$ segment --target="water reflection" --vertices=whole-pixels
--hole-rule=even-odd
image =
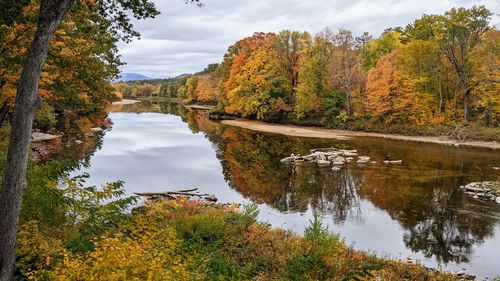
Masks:
[[[104,139],[103,149],[94,155],[89,172],[94,180],[100,183],[118,179],[127,181],[126,187],[133,191],[161,191],[168,187],[199,187],[200,191],[214,194],[222,201],[250,201],[261,203],[262,218],[278,226],[283,222],[290,223],[284,226],[300,232],[307,223],[313,210],[323,213],[331,229],[340,233],[350,242],[355,242],[357,248],[380,251],[395,256],[412,256],[430,266],[445,265],[447,269],[458,269],[464,267],[481,276],[500,275],[500,269],[495,263],[500,257],[500,207],[492,202],[481,202],[465,196],[457,189],[461,184],[477,180],[495,180],[500,176],[499,172],[492,169],[500,160],[500,153],[481,149],[465,149],[438,145],[367,138],[348,141],[308,139],[255,132],[239,128],[225,126],[207,119],[204,112],[172,104],[139,103],[111,108],[111,118],[116,121],[113,129]],[[283,165],[280,159],[293,153],[307,154],[310,149],[331,146],[346,149],[357,149],[361,155],[366,155],[378,162],[374,165],[359,166],[353,162],[336,173],[328,167],[320,168],[313,164]],[[402,159],[403,165],[387,166],[381,163],[385,159]],[[139,112],[154,112],[166,114],[135,114]]]
[[[296,138],[260,133],[233,127],[226,127],[207,121],[203,113],[198,111],[182,112],[193,132],[203,131],[215,145],[230,186],[255,202],[266,203],[283,212],[306,212],[309,208],[332,215],[335,224],[361,222],[365,219],[360,204],[360,200],[368,200],[377,207],[384,210],[404,228],[404,244],[413,251],[422,253],[427,258],[434,257],[438,263],[465,263],[469,261],[474,245],[483,243],[485,239],[493,235],[494,227],[499,221],[500,208],[491,202],[479,202],[463,196],[457,187],[465,182],[478,179],[494,179],[498,174],[491,168],[499,158],[498,153],[479,150],[473,153],[436,145],[409,143],[400,143],[371,139],[340,143],[329,140],[317,140]],[[352,164],[337,172],[311,164],[284,165],[278,160],[292,153],[306,153],[312,148],[332,146],[355,149],[379,161],[375,166],[362,166]],[[404,166],[386,166],[379,162],[387,158],[404,160]]]

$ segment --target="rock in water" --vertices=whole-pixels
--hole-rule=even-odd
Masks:
[[[334,158],[332,164],[337,166],[341,166],[345,164],[346,161],[344,157],[340,156],[338,156]]]
[[[402,164],[402,160],[384,160],[383,163],[386,164]]]
[[[500,196],[498,196],[495,201],[496,201],[496,203],[500,204]]]
[[[366,164],[370,161],[370,157],[366,156],[360,156],[357,161],[358,164]]]
[[[330,165],[330,161],[320,159],[320,160],[317,161],[318,165],[321,166],[328,166]]]

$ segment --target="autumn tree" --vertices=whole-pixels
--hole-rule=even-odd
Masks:
[[[372,67],[376,66],[378,60],[384,55],[389,53],[396,48],[401,44],[400,40],[401,34],[400,32],[392,30],[388,30],[375,40],[368,41],[368,43],[365,42],[360,55],[363,69],[366,71],[370,70]]]
[[[33,120],[36,112],[40,105],[40,98],[38,94],[39,81],[43,66],[46,60],[51,40],[60,24],[63,18],[75,2],[82,5],[87,5],[108,20],[95,23],[102,24],[115,38],[129,41],[134,37],[139,35],[134,29],[129,20],[131,15],[138,19],[153,17],[158,14],[153,3],[147,0],[136,1],[118,0],[86,1],[64,0],[41,0],[36,29],[32,42],[27,53],[17,86],[15,104],[12,121],[12,127],[0,198],[0,253],[0,281],[8,281],[12,279],[15,257],[16,236],[19,223],[19,217],[22,195],[26,185],[26,172],[31,131]],[[7,1],[2,2],[2,7],[11,7],[18,11],[17,7],[21,7],[29,1]],[[8,13],[1,12],[1,16],[11,17]],[[8,22],[12,20],[3,18],[1,22]],[[195,0],[188,2],[199,2]]]
[[[355,89],[360,87],[364,81],[364,77],[358,55],[357,45],[354,37],[350,31],[341,29],[337,34],[333,34],[328,29],[323,32],[324,36],[334,47],[332,56],[328,68],[333,87],[345,95],[345,109],[348,116],[351,116],[353,112],[352,103],[352,94]]]
[[[242,116],[257,117],[258,119],[281,118],[278,116],[286,116],[285,113],[291,111],[291,87],[286,78],[282,73],[280,66],[277,61],[272,44],[276,35],[271,33],[255,33],[252,37],[248,37],[239,41],[227,51],[229,54],[225,59],[231,58],[230,67],[227,78],[224,84],[228,103],[225,109],[228,113],[235,114],[241,114]]]
[[[219,95],[217,86],[218,78],[217,74],[213,72],[202,75],[199,79],[195,91],[196,100],[203,102],[216,102]]]
[[[332,46],[320,36],[315,36],[307,53],[302,61],[301,61],[299,73],[299,80],[297,88],[297,94],[295,108],[295,114],[299,119],[319,117],[324,109],[324,99],[328,91],[332,90],[329,81],[327,71],[327,66],[333,51]]]
[[[199,77],[200,76],[195,75],[191,75],[187,80],[185,86],[186,87],[185,90],[186,90],[185,95],[184,102],[190,102],[196,100],[196,89],[198,85]]]
[[[447,81],[445,73],[442,73],[446,70],[445,61],[443,61],[443,57],[438,45],[434,41],[413,40],[398,49],[399,57],[399,63],[406,73],[412,77],[415,81],[415,85],[414,85],[419,92],[428,94],[434,96],[435,111],[438,113],[443,113],[447,96],[449,96],[446,85]]]
[[[288,79],[290,84],[291,94],[294,98],[295,92],[298,82],[299,64],[300,60],[305,53],[311,40],[310,39],[310,35],[306,32],[302,32],[286,30],[281,30],[274,38],[272,45],[279,66]]]
[[[477,111],[482,113],[480,119],[484,118],[487,124],[500,126],[500,71],[499,67],[500,63],[500,31],[496,29],[492,29],[483,34],[481,42],[474,51],[471,57],[471,90],[474,94],[474,98],[472,102]]]
[[[431,113],[432,101],[432,96],[427,93],[419,90],[418,80],[409,73],[401,64],[401,55],[397,50],[380,58],[376,66],[368,72],[367,83],[367,94],[366,107],[374,116],[379,117],[384,123],[397,123],[419,125],[428,122]]]
[[[470,103],[471,95],[471,56],[476,46],[480,43],[481,37],[484,33],[490,29],[489,24],[489,19],[492,13],[483,6],[475,6],[469,9],[463,8],[453,8],[443,15],[437,16],[425,16],[421,19],[415,21],[412,26],[411,34],[423,39],[434,40],[438,43],[441,49],[452,66],[459,82],[460,88],[463,98],[464,121],[469,122],[471,115],[471,107]]]

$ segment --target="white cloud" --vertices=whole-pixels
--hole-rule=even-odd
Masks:
[[[376,1],[362,0],[339,0],[335,1],[317,0],[254,0],[250,1],[238,0],[203,0],[205,6],[201,8],[193,5],[186,5],[183,0],[157,0],[156,4],[162,14],[154,19],[134,22],[135,27],[142,35],[142,39],[128,44],[120,44],[119,49],[123,59],[128,64],[122,67],[123,72],[136,72],[152,77],[167,77],[188,72],[195,72],[201,70],[209,63],[220,61],[228,46],[236,41],[257,31],[274,32],[284,29],[307,31],[314,34],[327,27],[337,30],[341,28],[352,30],[356,35],[366,31],[377,36],[387,27],[404,26],[424,14],[436,14],[444,12],[452,7],[463,6],[484,5],[496,14],[492,20],[493,24],[499,25],[500,2],[496,0],[464,0],[458,1],[436,0],[380,0]]]

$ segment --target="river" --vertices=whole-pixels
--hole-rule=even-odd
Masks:
[[[500,165],[500,152],[486,149],[464,148],[444,145],[372,138],[357,138],[345,141],[294,137],[252,131],[207,120],[204,112],[171,104],[144,103],[111,107],[109,117],[114,123],[111,129],[103,133],[99,148],[88,160],[88,164],[71,174],[89,173],[88,185],[101,185],[107,182],[123,180],[128,194],[191,188],[197,187],[201,192],[215,195],[220,202],[257,203],[260,208],[259,220],[299,233],[303,232],[315,212],[320,212],[324,224],[330,230],[338,233],[355,248],[377,253],[378,255],[404,259],[410,258],[427,266],[451,270],[465,270],[482,278],[500,276],[500,206],[492,201],[483,201],[471,198],[459,190],[459,186],[473,181],[498,180],[500,172],[492,167]],[[280,163],[280,159],[294,153],[303,155],[317,147],[333,147],[358,150],[359,154],[369,156],[378,163],[365,165],[349,164],[336,173],[329,167],[319,167],[315,164],[287,165]],[[385,159],[403,160],[403,165],[386,165],[381,162]]]

